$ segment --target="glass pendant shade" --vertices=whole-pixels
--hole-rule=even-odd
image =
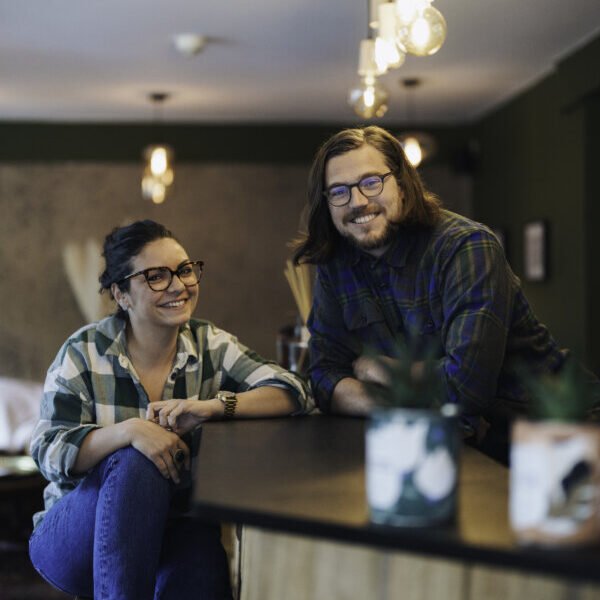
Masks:
[[[389,96],[387,90],[373,79],[364,78],[359,85],[351,90],[349,95],[348,102],[353,109],[356,115],[362,118],[382,117],[388,109],[387,103]]]
[[[432,157],[436,153],[437,145],[435,140],[432,136],[425,132],[416,132],[407,132],[397,136],[403,149],[407,159],[413,167],[417,167],[425,160]]]
[[[431,0],[396,0],[395,5],[398,22],[402,26],[411,24],[417,17],[419,13],[430,5]]]
[[[141,184],[142,196],[156,204],[161,204],[166,198],[169,186],[174,182],[174,174],[172,166],[173,158],[173,151],[169,146],[163,145],[152,145],[145,148],[143,154],[145,162],[145,166]]]
[[[414,167],[418,167],[422,160],[422,151],[419,142],[416,138],[412,137],[406,137],[402,143],[403,149],[407,159]]]
[[[418,56],[428,56],[433,54],[439,50],[445,41],[447,28],[445,19],[439,11],[431,6],[427,6],[417,17],[414,21],[401,30],[401,36],[402,44],[408,53]]]

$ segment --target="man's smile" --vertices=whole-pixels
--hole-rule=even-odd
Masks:
[[[370,222],[376,218],[382,212],[378,209],[373,209],[369,210],[364,210],[354,211],[348,215],[344,220],[345,224],[355,224],[362,225]]]
[[[362,216],[356,218],[351,220],[352,223],[357,224],[364,224],[369,222],[376,218],[377,214],[373,213],[370,213],[370,214]]]

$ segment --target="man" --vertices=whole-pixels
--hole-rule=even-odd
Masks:
[[[483,225],[443,209],[436,197],[425,189],[416,170],[408,162],[398,141],[384,129],[375,126],[341,131],[326,142],[316,154],[309,177],[309,218],[307,235],[299,242],[294,260],[317,264],[317,276],[312,310],[308,325],[310,332],[310,377],[317,403],[323,412],[366,415],[374,406],[366,391],[365,382],[385,383],[385,375],[376,361],[361,356],[365,350],[375,350],[391,362],[397,339],[403,339],[412,347],[439,347],[437,359],[447,400],[461,405],[464,433],[490,454],[506,462],[508,424],[513,415],[526,409],[527,396],[510,366],[522,362],[535,372],[557,372],[567,358],[545,327],[535,317],[495,235]],[[416,375],[423,364],[415,361],[411,368]]]

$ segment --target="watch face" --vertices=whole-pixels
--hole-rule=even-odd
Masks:
[[[237,398],[235,393],[227,390],[222,390],[217,393],[217,398],[223,403],[224,407],[224,411],[223,418],[228,419],[233,418],[235,413],[237,402]]]

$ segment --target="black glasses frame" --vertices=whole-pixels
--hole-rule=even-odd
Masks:
[[[127,276],[117,282],[118,285],[136,276],[143,275],[147,284],[152,291],[163,291],[169,288],[173,280],[174,275],[178,277],[185,287],[192,287],[199,284],[203,274],[204,262],[200,260],[195,261],[188,261],[182,264],[175,270],[173,270],[166,266],[152,267],[138,271]],[[148,276],[149,272],[156,270],[164,270],[165,272],[169,272],[170,276],[168,283],[166,286],[159,289],[155,289],[150,282]],[[200,271],[197,282],[191,284],[187,284],[181,279],[180,272],[183,269],[190,266],[198,266]]]
[[[396,171],[392,170],[384,174],[375,174],[367,175],[356,183],[352,184],[341,184],[332,186],[322,193],[330,204],[335,207],[340,207],[344,206],[350,202],[352,195],[352,189],[357,188],[363,196],[368,198],[376,196],[382,193],[386,179]],[[339,204],[331,201],[329,194],[331,189],[336,188],[340,188],[343,187],[347,189],[347,198],[344,202]],[[364,191],[361,186],[366,179],[379,178],[381,187],[378,191],[373,193]]]

